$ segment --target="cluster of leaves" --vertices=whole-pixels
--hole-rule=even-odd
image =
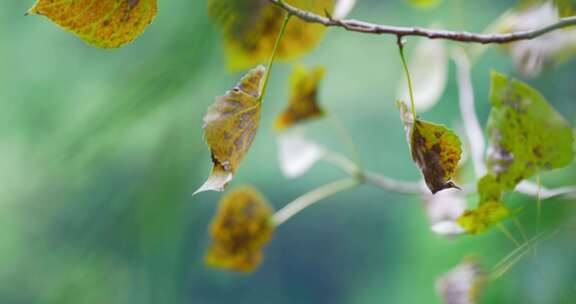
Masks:
[[[233,70],[249,70],[233,88],[215,100],[204,118],[204,135],[210,150],[213,167],[209,178],[195,193],[206,191],[223,191],[232,179],[250,148],[259,128],[262,105],[274,58],[294,59],[310,51],[320,41],[326,29],[322,25],[308,23],[298,19],[282,18],[284,12],[267,0],[208,0],[209,13],[222,33],[229,68]],[[438,223],[454,225],[462,232],[478,234],[521,210],[510,210],[504,202],[504,194],[514,190],[519,183],[545,171],[565,167],[573,161],[574,131],[564,118],[534,89],[523,83],[496,72],[492,73],[491,111],[486,130],[490,140],[487,162],[488,173],[477,181],[478,208],[452,214],[448,220],[439,216]],[[424,41],[416,49],[412,62],[429,62],[433,58],[432,65],[418,64],[406,69],[406,80],[399,90],[399,96],[410,96],[411,106],[398,102],[412,157],[433,197],[459,189],[453,180],[462,160],[462,142],[454,131],[442,125],[422,120],[415,111],[428,109],[441,97],[447,78],[447,53],[443,44],[437,41]],[[206,256],[207,264],[238,271],[253,271],[262,259],[262,247],[270,240],[276,224],[273,211],[262,195],[250,187],[242,187],[227,193],[223,198],[211,227],[213,242]],[[27,13],[44,15],[94,46],[105,48],[119,47],[135,39],[153,20],[157,11],[157,0],[113,0],[91,1],[39,0]],[[298,177],[323,155],[324,149],[303,139],[289,130],[292,126],[326,115],[318,103],[319,85],[326,71],[320,67],[309,69],[297,65],[291,78],[289,103],[276,120],[275,129],[283,134],[280,141],[283,163],[298,163],[286,166],[287,176]],[[536,75],[545,65],[562,60],[569,49],[576,49],[573,41],[564,37],[574,35],[575,30],[563,30],[544,37],[549,41],[541,48],[542,41],[524,41],[511,44],[505,47],[515,61],[520,71],[527,75]],[[504,15],[493,27],[500,32],[528,30],[541,25],[525,24],[526,19],[536,19],[547,25],[573,12],[567,1],[523,1],[515,10]],[[476,261],[468,261],[439,280],[438,288],[447,303],[466,303],[475,301],[477,292],[486,280]],[[334,0],[284,0],[294,6],[318,14],[333,12],[343,18],[355,2],[341,0],[335,5]],[[433,7],[441,1],[409,0],[418,7]],[[415,73],[415,92],[411,92],[409,68]],[[268,66],[260,65],[270,58]],[[294,161],[295,154],[303,157]]]

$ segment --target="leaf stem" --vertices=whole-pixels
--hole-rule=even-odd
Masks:
[[[290,12],[285,12],[284,20],[282,24],[278,35],[274,45],[273,50],[267,65],[266,73],[264,79],[261,93],[259,98],[257,102],[262,103],[266,94],[267,88],[273,65],[279,49],[280,43],[285,33],[287,26],[292,15]]]
[[[511,232],[506,226],[499,222],[498,227],[508,239],[512,241],[517,247],[521,247],[521,245],[519,241],[515,238]]]
[[[534,244],[537,243],[542,236],[542,234],[538,234],[531,239],[526,241],[525,243],[518,247],[513,250],[499,262],[494,266],[490,272],[490,280],[493,281],[499,278],[507,272],[525,256],[529,252]]]
[[[301,196],[289,203],[274,214],[272,219],[275,226],[279,226],[306,208],[321,200],[336,194],[356,187],[361,184],[361,181],[355,178],[347,178],[324,185]]]
[[[413,116],[413,120],[415,124],[416,123],[417,117],[413,92],[412,80],[407,63],[404,52],[404,48],[405,42],[400,34],[397,37],[397,43],[399,50],[400,55],[402,64],[406,78],[408,86],[411,105],[411,111]]]

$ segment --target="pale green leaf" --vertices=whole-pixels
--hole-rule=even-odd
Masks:
[[[519,182],[530,177],[540,171],[549,170],[565,167],[573,161],[574,155],[572,144],[574,140],[573,130],[565,119],[535,90],[527,85],[516,80],[510,79],[501,74],[494,72],[492,75],[491,110],[487,126],[490,142],[487,164],[489,169],[495,176],[504,191],[513,190]]]

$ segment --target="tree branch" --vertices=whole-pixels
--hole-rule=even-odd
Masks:
[[[349,31],[372,34],[389,34],[399,36],[415,36],[426,37],[432,39],[441,39],[471,43],[490,44],[500,44],[533,39],[553,31],[563,28],[576,25],[576,16],[562,18],[556,23],[531,31],[522,31],[510,33],[496,34],[484,34],[459,31],[436,30],[417,27],[407,27],[383,25],[350,19],[341,20],[330,17],[324,17],[311,12],[294,7],[281,0],[268,0],[282,9],[306,22],[321,24],[328,27],[338,27],[343,28]]]

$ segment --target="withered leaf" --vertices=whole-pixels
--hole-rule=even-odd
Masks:
[[[519,182],[531,176],[540,171],[564,167],[570,164],[574,158],[573,144],[574,140],[573,130],[568,123],[537,91],[525,84],[516,80],[509,79],[504,75],[494,72],[492,75],[491,110],[487,126],[490,142],[487,162],[488,168],[502,187],[503,191],[513,190]]]
[[[206,255],[205,260],[208,265],[235,271],[248,272],[253,271],[262,261],[262,248],[271,238],[274,228],[271,219],[273,211],[264,197],[253,188],[247,186],[238,188],[224,196],[220,203],[219,209],[211,224],[210,233],[213,241]]]
[[[401,102],[396,102],[400,109],[402,118],[404,122],[411,150],[412,157],[414,161],[420,169],[423,175],[428,188],[434,193],[449,188],[458,188],[451,180],[458,166],[462,152],[461,143],[457,135],[445,126],[435,124],[418,119],[414,122],[406,105]]]
[[[324,112],[319,105],[318,98],[318,89],[319,83],[324,76],[325,71],[322,67],[318,67],[309,70],[302,65],[298,65],[292,73],[290,81],[290,98],[288,106],[285,109],[277,118],[275,122],[275,129],[279,131],[287,128],[295,124],[323,116]]]
[[[55,23],[72,32],[91,45],[103,48],[116,48],[130,42],[140,35],[153,20],[157,13],[157,0],[38,0],[34,6],[26,14],[37,14],[46,16]]]
[[[268,0],[210,0],[208,4],[209,14],[219,27],[223,34],[226,54],[229,68],[233,70],[241,70],[265,62],[272,52],[276,38],[283,22],[283,11]],[[324,26],[316,24],[307,23],[294,17],[288,25],[280,45],[277,56],[280,59],[291,59],[304,54],[313,48],[321,39],[325,30]],[[287,3],[302,9],[323,15],[325,11],[332,12],[334,4],[332,0],[283,0]]]
[[[259,99],[261,92],[265,70],[264,66],[258,66],[247,73],[240,81],[233,90],[227,91],[225,95],[217,97],[215,102],[210,106],[204,118],[204,132],[206,141],[211,151],[211,156],[213,164],[212,173],[206,182],[194,194],[208,190],[221,191],[233,177],[240,163],[248,151],[254,139],[259,125],[261,105]]]

